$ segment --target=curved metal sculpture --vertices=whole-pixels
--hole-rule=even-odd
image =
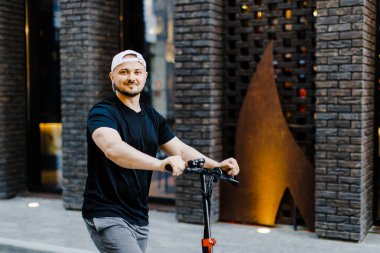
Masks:
[[[314,231],[314,169],[294,139],[289,129],[283,114],[274,77],[272,42],[270,42],[252,78],[240,112],[236,135],[235,154],[241,168],[238,178],[241,183],[237,189],[227,185],[222,187],[221,219],[249,223],[255,223],[272,226],[274,225],[277,212],[284,192],[288,188],[308,228]]]

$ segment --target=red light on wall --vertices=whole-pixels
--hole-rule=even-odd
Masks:
[[[305,88],[302,88],[298,90],[298,96],[303,99],[307,97],[307,92]]]
[[[308,107],[304,104],[300,104],[297,106],[298,112],[306,112],[307,108]]]

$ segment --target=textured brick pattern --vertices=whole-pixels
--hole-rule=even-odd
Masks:
[[[220,161],[222,148],[221,137],[221,123],[222,113],[221,108],[223,67],[222,12],[222,1],[177,0],[175,11],[175,37],[176,57],[175,114],[176,132],[178,137],[201,152],[215,159]],[[176,179],[176,205],[177,217],[178,221],[203,223],[203,214],[199,189],[198,177],[183,176]],[[218,184],[214,189],[212,205],[213,207],[211,220],[218,220],[218,199],[219,189]]]
[[[118,50],[119,37],[118,28],[118,1],[60,0],[61,14],[60,45],[61,61],[61,88],[62,96],[61,101],[62,105],[63,141],[63,199],[65,208],[80,209],[82,202],[82,195],[85,183],[87,158],[86,143],[86,123],[88,111],[97,101],[111,94],[111,86],[108,77],[112,57]]]
[[[373,83],[374,79],[375,19],[376,2],[359,0],[336,0],[332,1],[317,1],[317,59],[318,71],[316,85],[316,170],[316,234],[321,237],[358,241],[364,238],[372,221],[372,194],[373,164],[373,110],[374,106]]]
[[[274,47],[274,63],[277,88],[282,108],[290,130],[298,144],[310,161],[314,162],[315,125],[314,121],[315,85],[315,18],[312,13],[315,8],[315,1],[285,1],[281,0],[263,1],[252,1],[224,0],[225,12],[224,18],[225,22],[224,36],[225,40],[225,74],[223,108],[224,112],[223,125],[224,150],[227,156],[233,156],[236,127],[241,106],[252,76],[269,41],[273,39]],[[277,223],[292,223],[292,208],[293,202],[288,191],[284,195],[277,217]]]
[[[251,78],[269,40],[274,40],[274,64],[277,84],[281,105],[290,130],[301,148],[311,162],[314,158],[314,130],[315,70],[315,35],[313,11],[315,7],[315,1],[285,1],[281,0],[263,1],[251,1],[225,0],[225,27],[224,34],[226,41],[225,49],[226,75],[224,90],[224,118],[223,123],[224,129],[225,151],[228,156],[233,156],[236,127],[240,109],[242,103]]]
[[[25,10],[23,1],[10,0],[12,1],[1,1],[0,6],[0,57],[1,61],[0,74],[0,154],[0,198],[6,198],[14,196],[22,191],[26,190],[26,168],[27,164],[26,141],[26,121],[27,117],[26,113],[25,84],[26,80],[25,53]]]
[[[379,3],[376,7],[377,11],[376,24],[377,29],[376,36],[376,58],[375,68],[376,72],[375,83],[375,128],[379,129],[380,125],[380,65],[380,7]],[[374,222],[376,226],[380,224],[380,166],[380,151],[379,144],[380,146],[380,141],[378,137],[375,132],[374,149],[374,180],[373,184],[374,190],[374,202],[373,204],[375,208],[374,213]]]

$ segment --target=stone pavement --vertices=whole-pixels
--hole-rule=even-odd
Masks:
[[[68,211],[63,208],[62,200],[58,198],[34,197],[18,197],[0,201],[0,252],[11,253],[19,252],[38,253],[64,253],[84,253],[97,252],[88,235],[79,211]],[[257,232],[258,226],[239,225],[220,222],[212,225],[212,234],[218,241],[213,253],[328,253],[362,253],[380,253],[380,234],[369,233],[363,242],[357,243],[318,239],[314,234],[301,229],[294,232],[291,226],[277,226],[270,229],[270,234],[261,234]],[[180,223],[176,221],[174,212],[150,211],[150,223],[151,229],[148,247],[148,253],[201,253],[200,243],[203,233],[203,226],[199,225]],[[40,207],[28,208],[28,203],[38,202]]]

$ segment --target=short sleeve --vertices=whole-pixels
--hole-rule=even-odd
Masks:
[[[98,128],[103,127],[108,127],[117,130],[117,121],[112,109],[109,106],[97,104],[90,111],[88,115],[87,127],[90,134],[92,135],[94,131]]]
[[[159,124],[158,133],[158,145],[161,145],[166,143],[175,137],[175,135],[173,131],[169,125],[164,117],[157,113],[158,117]]]

